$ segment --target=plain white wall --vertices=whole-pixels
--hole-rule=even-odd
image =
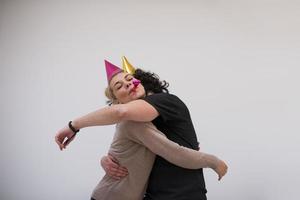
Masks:
[[[1,0],[0,5],[0,21],[1,145],[0,199],[11,200],[26,199],[61,200],[70,199],[79,200],[88,199],[93,189],[104,173],[99,164],[99,160],[108,150],[113,134],[114,126],[88,128],[81,130],[77,138],[66,151],[60,152],[54,141],[55,132],[66,125],[68,121],[106,105],[103,93],[106,83],[103,59],[107,59],[116,64],[121,65],[120,57],[124,55],[136,66],[155,72],[170,83],[170,91],[184,100],[190,109],[202,150],[219,156],[228,162],[229,172],[221,183],[210,169],[205,169],[205,174],[209,199],[262,200],[298,200],[300,170],[299,151],[299,118],[300,108],[299,103],[300,25],[300,2],[291,0],[273,1],[264,0],[248,1],[233,0],[229,1],[214,0],[209,1],[17,1]]]

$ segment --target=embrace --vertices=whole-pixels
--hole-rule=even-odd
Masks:
[[[219,180],[227,173],[227,164],[217,157],[199,150],[199,145],[189,111],[185,104],[175,94],[170,94],[167,88],[169,83],[160,80],[156,74],[136,69],[123,56],[123,69],[105,60],[107,80],[107,86],[105,94],[109,100],[110,105],[70,121],[68,125],[58,131],[55,137],[56,142],[61,150],[65,149],[68,144],[76,137],[76,133],[81,129],[86,127],[116,124],[116,130],[108,154],[101,159],[101,163],[106,173],[91,194],[91,200],[206,200],[206,188],[203,173],[203,168],[212,168],[217,174]]]

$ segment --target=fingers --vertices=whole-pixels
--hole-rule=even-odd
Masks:
[[[219,181],[223,178],[221,177],[223,176],[219,175],[218,180]]]
[[[76,133],[75,133],[63,143],[63,148],[67,148],[66,147],[71,141],[73,141],[76,135]]]
[[[226,173],[220,172],[218,175],[218,181],[220,181],[225,174]]]
[[[217,171],[218,171],[218,180],[220,181],[221,180],[224,175],[225,177],[226,172],[227,174],[228,167],[225,162],[222,162],[220,166]]]
[[[113,162],[117,164],[118,167],[119,165],[119,163],[117,159],[110,154],[108,154],[108,158]]]
[[[109,155],[101,159],[101,164],[108,175],[115,179],[119,180],[120,179],[128,175],[128,171],[127,168],[124,167],[119,164],[118,160],[113,157],[112,155]]]
[[[219,178],[218,176],[218,181],[220,181],[225,175],[227,171],[224,171],[220,174],[218,174]]]
[[[117,164],[113,162],[109,164],[107,169],[110,173],[114,175],[118,175],[123,176],[128,174],[128,172],[127,168],[124,167],[119,165],[120,164]]]
[[[61,138],[60,140],[58,133],[55,137],[55,140],[58,145],[61,151],[63,148],[63,146]]]
[[[55,140],[58,145],[60,149],[61,150],[65,149],[68,144],[73,140],[76,134],[75,134],[67,127],[65,127],[59,131],[58,132],[55,137]]]
[[[120,166],[116,168],[111,168],[111,172],[116,174],[120,174],[121,177],[123,175],[124,176],[128,174],[128,170],[124,167]]]
[[[109,176],[110,176],[115,179],[119,180],[124,177],[128,175],[128,172],[126,168],[122,167],[117,167],[119,168],[108,168],[107,172]]]

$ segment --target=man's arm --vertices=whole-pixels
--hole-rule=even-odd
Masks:
[[[106,125],[115,124],[119,122],[128,120],[146,122],[152,121],[154,119],[159,115],[156,109],[150,104],[143,100],[136,100],[130,102],[126,104],[120,104],[102,108],[83,116],[76,119],[72,121],[71,125],[77,130],[87,127],[92,126]],[[61,150],[65,149],[68,144],[75,139],[74,134],[72,130],[67,126],[57,132],[56,137],[55,135],[55,140]]]
[[[122,121],[128,121],[126,120],[145,122],[149,122],[156,118],[159,115],[156,109],[150,104],[143,100],[135,100],[125,104],[120,104],[114,105],[100,109],[78,118],[72,121],[73,128],[80,129],[85,127],[103,125],[108,125],[115,124]]]

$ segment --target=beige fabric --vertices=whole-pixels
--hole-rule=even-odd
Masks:
[[[149,123],[128,121],[117,124],[115,134],[109,152],[113,156],[118,160],[120,164],[128,169],[129,174],[124,178],[120,180],[116,180],[106,175],[103,178],[96,187],[91,196],[97,200],[140,200],[142,199],[147,186],[147,181],[151,171],[155,158],[155,154],[163,157],[170,162],[181,167],[192,169],[195,169],[207,167],[215,168],[219,160],[217,157],[187,148],[181,146],[169,140],[151,123]]]

